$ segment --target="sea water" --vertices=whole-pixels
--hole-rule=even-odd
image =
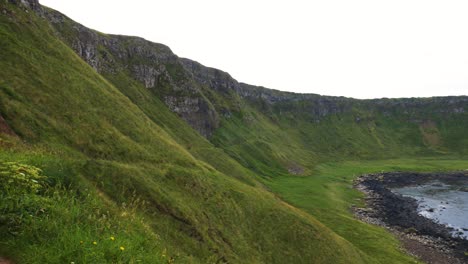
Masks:
[[[418,213],[423,216],[450,227],[453,228],[452,235],[468,239],[468,181],[464,184],[451,185],[437,181],[433,181],[417,186],[410,186],[398,188],[393,188],[392,191],[401,195],[414,198],[418,201]]]

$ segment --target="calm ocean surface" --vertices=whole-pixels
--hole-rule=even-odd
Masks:
[[[461,185],[450,185],[437,181],[433,181],[423,185],[398,188],[391,189],[394,192],[416,199],[419,203],[418,210],[420,215],[454,228],[452,234],[455,236],[459,236],[468,239],[468,183]]]

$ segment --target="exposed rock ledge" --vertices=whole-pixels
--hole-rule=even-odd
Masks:
[[[40,5],[38,0],[5,0],[5,2],[9,2],[15,4],[21,5],[33,10],[38,11],[41,9],[41,5]]]

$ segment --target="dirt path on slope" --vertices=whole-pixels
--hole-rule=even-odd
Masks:
[[[0,258],[0,264],[15,264],[13,262],[5,258],[1,257]]]

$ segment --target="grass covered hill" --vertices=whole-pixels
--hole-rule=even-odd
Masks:
[[[447,154],[466,155],[468,143],[465,133],[466,128],[468,97],[454,97],[358,100],[350,98],[288,93],[239,83],[228,74],[220,70],[206,67],[189,59],[176,57],[168,47],[139,38],[103,34],[87,28],[52,10],[46,9],[44,15],[53,27],[57,35],[85,61],[155,120],[162,117],[152,110],[156,98],[212,143],[226,152],[244,166],[264,176],[305,167],[329,160],[356,158],[364,159]]]
[[[353,177],[361,173],[384,170],[434,170],[465,169],[468,163],[463,161],[467,148],[467,97],[365,100],[287,93],[239,83],[226,73],[174,55],[168,47],[135,37],[108,35],[88,29],[61,14],[34,1],[0,0],[0,256],[20,263],[415,263],[400,248],[398,241],[384,230],[355,220],[349,210],[352,203],[359,203],[360,195],[350,188]]]

